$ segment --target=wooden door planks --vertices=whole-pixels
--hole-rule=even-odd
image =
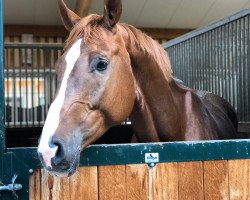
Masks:
[[[229,192],[230,200],[246,200],[250,199],[250,160],[230,160],[228,161],[229,181]]]
[[[44,200],[69,200],[70,198],[69,182],[69,178],[61,178],[53,176],[49,174],[44,170],[42,170],[41,187],[41,199]]]
[[[178,163],[178,171],[179,191],[178,189],[179,195],[179,199],[182,200],[202,200],[204,199],[203,192],[203,168],[202,163],[201,161],[197,161],[195,162],[182,162]]]
[[[205,161],[185,162],[159,163],[151,170],[146,164],[126,165],[120,165],[85,167],[80,167],[76,174],[69,178],[60,179],[52,176],[43,170],[37,170],[30,178],[30,200],[76,200],[80,199],[93,200],[114,200],[118,199],[139,200],[149,199],[162,200],[197,200],[201,199],[212,200],[222,199],[239,200],[248,200],[250,196],[250,159],[246,160],[237,160]]]
[[[157,200],[178,200],[178,172],[177,163],[175,162],[171,163],[160,163],[156,165],[156,174],[154,182],[154,199]]]
[[[229,199],[228,182],[228,163],[227,159],[222,161],[205,161],[204,164],[204,187],[205,199],[208,200],[217,200],[222,199],[224,200]]]
[[[114,165],[110,166],[99,166],[98,169],[98,178],[99,184],[98,182],[99,188],[99,199],[102,200],[110,200],[112,199],[117,200],[115,199],[125,200],[126,198],[126,185],[125,180],[126,182],[125,175],[126,177],[125,170],[125,165]]]
[[[30,189],[29,187],[30,193],[29,192],[30,200],[42,200],[41,197],[41,171],[39,168],[38,171],[37,169],[31,177],[30,175],[29,181]]]
[[[82,167],[78,169],[77,173],[70,177],[69,186],[70,184],[70,199],[73,200],[82,200],[84,196],[84,199],[98,200],[98,178],[97,167],[95,166],[93,167]]]
[[[149,169],[147,165],[127,165],[126,168],[126,174],[127,194],[127,200],[147,200],[149,197],[149,187],[152,187],[150,186],[149,185]]]
[[[30,178],[30,200],[76,200],[84,198],[85,199],[95,200],[98,199],[98,186],[97,167],[80,167],[76,174],[71,177],[67,178],[60,178],[49,175],[45,170],[37,170]]]

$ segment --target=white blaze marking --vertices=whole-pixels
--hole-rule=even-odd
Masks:
[[[82,40],[83,39],[79,39],[79,40],[75,42],[67,53],[66,58],[65,56],[66,63],[66,67],[63,78],[61,84],[60,89],[56,98],[51,105],[44,125],[38,149],[38,152],[42,154],[45,163],[47,167],[51,166],[51,158],[53,158],[56,152],[58,147],[53,147],[53,148],[49,146],[49,142],[52,137],[54,134],[59,124],[60,116],[60,112],[64,102],[66,89],[69,76],[73,69],[76,62],[80,55],[80,47]]]

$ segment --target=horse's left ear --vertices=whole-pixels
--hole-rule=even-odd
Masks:
[[[68,31],[72,31],[71,30],[76,23],[81,20],[81,18],[67,7],[63,0],[58,0],[58,3],[61,16],[62,21],[65,27]]]
[[[122,4],[121,0],[104,0],[105,5],[104,6],[104,22],[106,26],[110,28],[114,27],[119,20],[121,16],[122,10]]]

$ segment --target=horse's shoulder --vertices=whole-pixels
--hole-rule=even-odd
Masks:
[[[235,129],[237,130],[238,122],[236,112],[232,105],[226,100],[223,98],[210,92],[198,90],[195,91],[195,93],[201,100],[203,104],[211,115],[214,117],[212,118],[229,118],[232,123]]]

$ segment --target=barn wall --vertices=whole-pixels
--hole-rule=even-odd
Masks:
[[[31,34],[33,35],[33,39],[35,43],[63,43],[67,37],[68,33],[63,26],[48,26],[28,25],[5,25],[4,30],[5,28],[5,42],[21,42],[21,38],[22,34]],[[191,31],[193,29],[167,29],[147,28],[138,28],[140,29],[147,34],[153,38],[161,43],[168,41],[186,33]]]
[[[204,199],[208,200],[223,199],[230,199],[239,200],[248,199],[250,195],[250,159],[244,160],[232,160],[210,161],[181,162],[161,163],[157,164],[154,168],[150,168],[146,165],[122,165],[104,166],[80,167],[76,174],[68,178],[61,178],[53,177],[43,170],[36,171],[30,178],[30,200],[71,200],[83,199],[90,200],[95,200],[134,199],[142,200],[146,199],[165,200],[189,200],[193,199],[197,200]]]

